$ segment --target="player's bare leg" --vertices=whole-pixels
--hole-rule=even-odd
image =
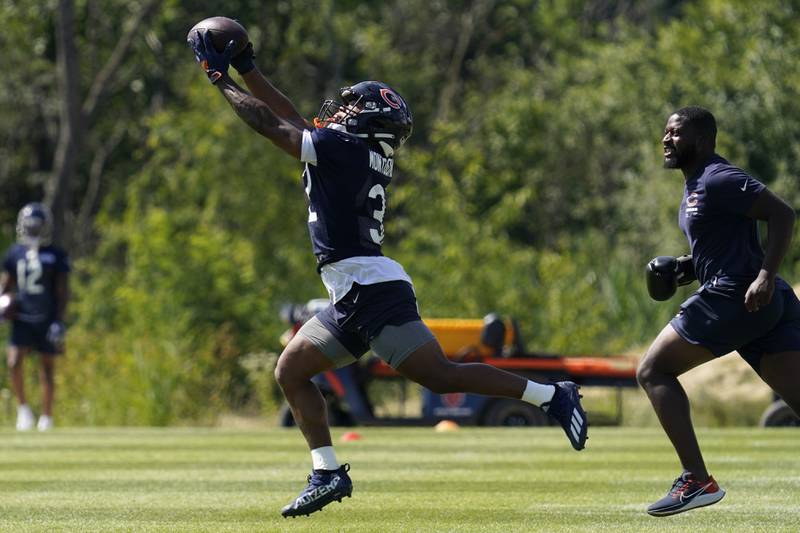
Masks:
[[[333,368],[333,363],[317,348],[309,341],[300,336],[294,336],[281,355],[276,366],[275,377],[283,392],[291,409],[294,419],[304,436],[311,451],[314,470],[308,478],[308,485],[303,489],[298,497],[283,508],[282,513],[283,517],[306,515],[321,509],[330,502],[337,500],[352,493],[352,484],[347,473],[350,465],[339,465],[333,453],[325,400],[318,388],[310,379],[317,374]]]
[[[25,357],[28,351],[23,348],[15,346],[9,346],[7,360],[11,375],[12,388],[17,399],[18,405],[26,405],[26,398],[24,388],[24,375],[23,370]]]
[[[714,358],[713,354],[705,348],[687,342],[668,324],[657,337],[640,363],[637,373],[637,379],[647,394],[663,428],[677,453],[684,471],[674,482],[668,494],[650,506],[647,512],[655,516],[664,516],[715,503],[721,499],[725,493],[707,471],[691,421],[689,400],[677,377],[687,371]]]
[[[526,379],[518,375],[481,363],[457,363],[450,360],[445,356],[439,343],[433,340],[419,348],[407,357],[397,368],[402,375],[438,394],[457,392],[465,392],[521,399],[527,383]]]
[[[684,469],[690,471],[701,481],[707,480],[708,475],[691,421],[689,400],[677,377],[692,368],[714,359],[714,355],[705,348],[686,341],[668,324],[654,341],[641,361],[637,373],[637,378],[650,400],[662,426],[673,445]]]
[[[407,357],[396,369],[399,373],[438,394],[454,392],[463,392],[525,400],[540,406],[561,424],[573,447],[578,451],[584,447],[587,436],[588,425],[585,412],[580,404],[577,385],[570,382],[562,382],[552,385],[545,385],[530,381],[520,376],[483,363],[457,363],[448,359],[437,341],[433,340],[423,345]]]
[[[800,388],[798,384],[800,380],[800,352],[794,351],[792,352],[782,352],[764,355],[761,360],[760,376],[789,406],[800,417]]]
[[[32,429],[34,421],[33,414],[26,402],[26,398],[24,388],[24,360],[29,350],[16,346],[8,346],[7,361],[11,376],[12,388],[18,403],[16,429],[26,431]]]
[[[300,336],[295,336],[284,349],[276,365],[275,378],[282,390],[291,409],[295,422],[300,429],[311,449],[327,446],[331,446],[331,438],[328,424],[326,404],[324,398],[316,385],[311,381],[312,377],[322,372],[333,368],[333,363],[317,348],[312,343]]]
[[[42,414],[52,418],[52,410],[55,386],[54,381],[55,363],[56,357],[52,355],[42,354],[40,358],[40,381],[42,388],[43,399],[42,410]]]

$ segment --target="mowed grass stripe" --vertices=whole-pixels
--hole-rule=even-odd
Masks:
[[[427,428],[358,428],[364,439],[336,445],[341,460],[351,462],[355,496],[306,518],[285,521],[277,513],[302,488],[309,466],[309,457],[298,430],[132,429],[64,429],[45,434],[0,431],[0,531],[681,531],[796,531],[800,518],[800,463],[797,452],[799,430],[719,429],[698,431],[711,471],[729,493],[719,505],[662,520],[647,516],[643,508],[665,492],[680,469],[666,438],[659,429],[593,428],[586,451],[574,452],[558,428],[533,429],[465,428],[453,433],[437,433]]]

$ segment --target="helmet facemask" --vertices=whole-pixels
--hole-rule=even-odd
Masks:
[[[20,244],[33,248],[44,246],[50,243],[52,231],[51,222],[51,216],[48,209],[42,204],[38,203],[31,203],[23,207],[20,211],[18,216],[16,229],[17,233],[17,239]]]
[[[317,116],[314,120],[314,125],[319,128],[329,128],[341,131],[348,132],[347,126],[355,126],[357,123],[347,124],[351,119],[355,119],[359,112],[359,104],[363,97],[352,93],[345,89],[341,90],[342,101],[332,99],[328,99],[324,101]]]

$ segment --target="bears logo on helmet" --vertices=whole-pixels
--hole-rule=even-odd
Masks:
[[[380,93],[383,98],[389,106],[395,109],[400,109],[402,104],[397,95],[390,89],[386,88],[381,88]]]

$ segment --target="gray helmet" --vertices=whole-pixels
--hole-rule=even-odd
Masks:
[[[19,212],[16,225],[17,239],[19,243],[28,246],[43,246],[49,244],[52,236],[52,216],[49,209],[43,204],[38,202],[32,202],[25,205]]]

